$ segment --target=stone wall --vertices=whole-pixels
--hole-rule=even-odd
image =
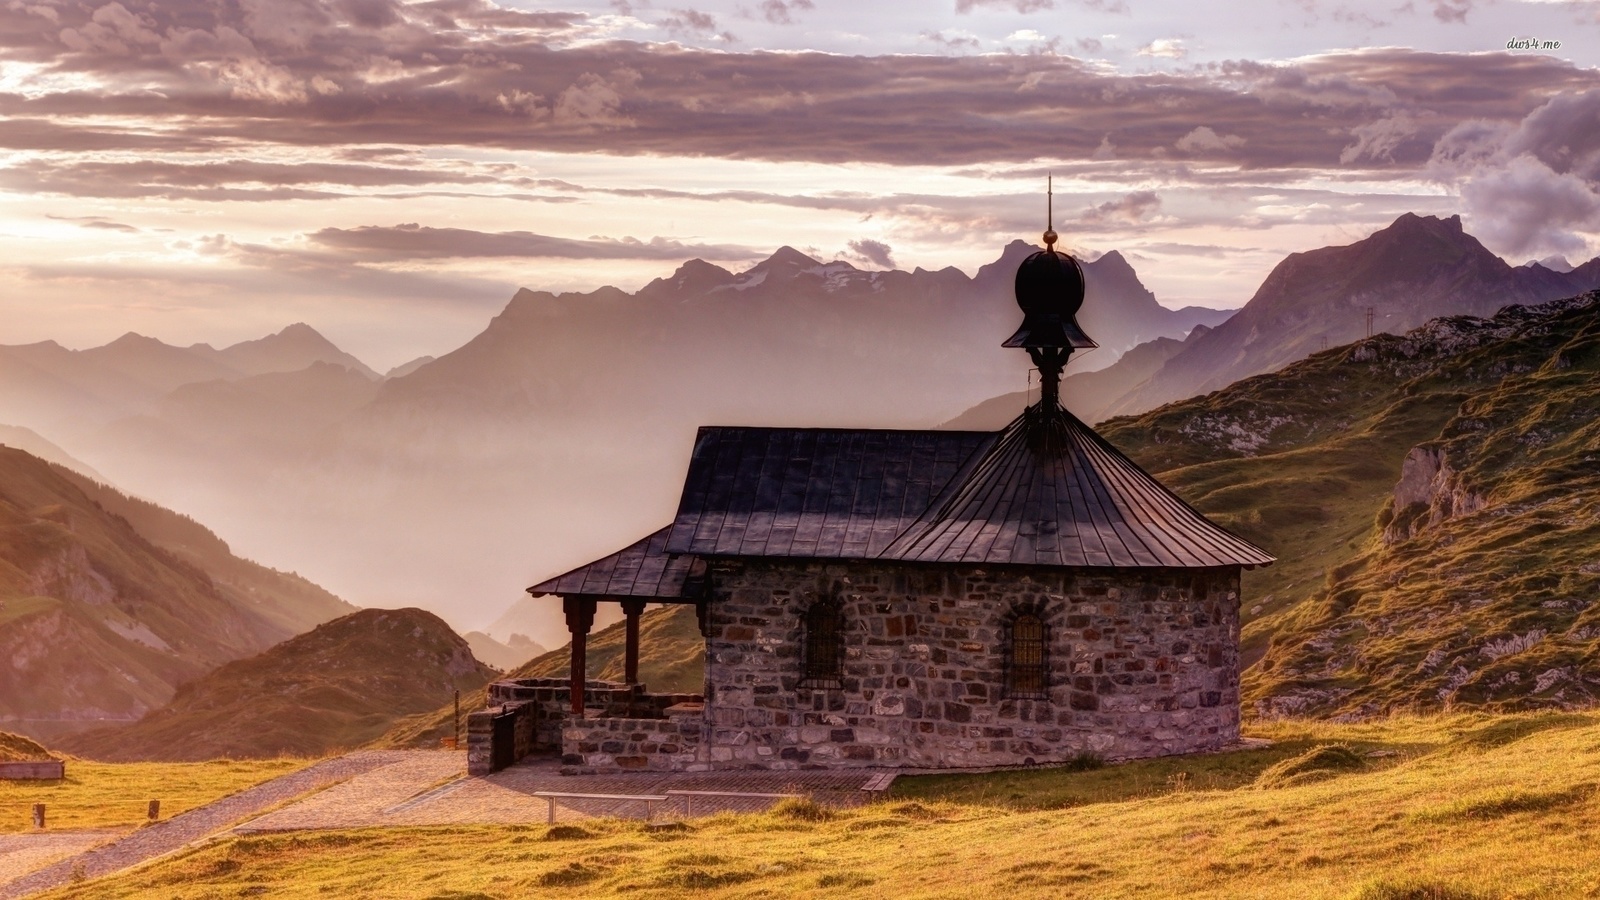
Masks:
[[[1239,568],[1209,569],[1067,570],[1026,567],[958,568],[888,564],[739,560],[714,563],[707,660],[709,736],[698,758],[716,768],[779,768],[873,766],[951,768],[1059,762],[1087,752],[1106,759],[1138,758],[1216,749],[1237,741],[1239,724],[1238,642]],[[801,613],[812,601],[832,595],[841,600],[845,623],[845,660],[841,690],[801,687]],[[1036,610],[1048,627],[1048,689],[1043,700],[1004,697],[1003,619],[1019,610]]]
[[[591,717],[567,720],[563,729],[562,774],[587,774],[610,771],[691,771],[710,769],[699,758],[704,719],[703,707],[697,703],[687,703],[668,708],[661,718]]]
[[[485,775],[491,772],[493,753],[493,720],[500,715],[514,715],[514,760],[536,753],[565,753],[563,730],[571,717],[570,700],[570,682],[566,679],[521,679],[491,683],[488,688],[488,708],[469,713],[467,724],[468,774]],[[660,720],[673,706],[701,703],[701,695],[669,693],[648,693],[644,685],[591,680],[585,683],[584,703],[587,716],[601,716],[627,720]]]
[[[65,778],[65,762],[60,760],[40,761],[0,762],[0,779],[11,780],[59,780]]]

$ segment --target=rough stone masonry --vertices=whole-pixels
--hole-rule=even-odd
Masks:
[[[1087,752],[1111,760],[1215,750],[1239,740],[1239,568],[1070,570],[1010,566],[999,568],[740,560],[715,562],[707,644],[707,738],[697,750],[708,768],[796,768],[853,766],[972,767],[1060,762]],[[842,689],[801,687],[802,611],[830,593],[842,602],[845,631]],[[1038,611],[1047,628],[1047,688],[1044,700],[1005,697],[1005,616],[1019,609]]]

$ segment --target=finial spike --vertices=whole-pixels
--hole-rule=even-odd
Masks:
[[[1053,246],[1057,239],[1057,235],[1053,228],[1053,172],[1047,174],[1047,229],[1042,238],[1047,248],[1053,251]]]

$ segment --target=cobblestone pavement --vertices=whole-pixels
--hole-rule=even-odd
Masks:
[[[556,760],[529,761],[485,778],[465,778],[465,753],[435,751],[358,751],[278,778],[118,838],[115,834],[86,832],[0,836],[0,900],[13,900],[63,885],[76,878],[95,878],[135,866],[229,830],[242,834],[295,830],[381,826],[527,823],[548,821],[549,801],[533,792],[660,795],[670,790],[806,794],[827,805],[854,806],[880,795],[863,786],[885,787],[889,778],[870,772],[796,772],[648,773],[562,777]],[[559,799],[554,810],[558,823],[600,816],[680,818],[728,810],[757,811],[776,802],[775,798],[676,796],[651,808],[640,801]]]
[[[376,769],[423,755],[452,757],[462,766],[465,754],[443,754],[432,751],[362,751],[320,762],[301,770],[269,781],[162,822],[138,829],[122,838],[66,858],[7,883],[0,883],[0,900],[12,900],[65,884],[77,877],[93,878],[116,872],[166,854],[214,834],[243,819],[301,795]]]
[[[799,772],[641,773],[563,777],[555,760],[526,762],[483,778],[460,777],[441,783],[441,779],[462,773],[458,757],[452,766],[420,760],[376,770],[239,827],[238,833],[373,826],[528,823],[548,821],[549,800],[532,795],[537,791],[618,795],[661,795],[670,790],[806,794],[823,803],[838,806],[859,805],[879,795],[862,789],[875,773]],[[725,810],[758,811],[776,802],[776,798],[677,796],[654,805],[636,801],[560,798],[555,804],[558,823],[600,816],[675,818],[706,815]]]
[[[62,858],[79,854],[95,846],[108,842],[125,833],[127,829],[110,829],[60,832],[45,832],[14,834],[0,834],[0,885],[6,884]]]

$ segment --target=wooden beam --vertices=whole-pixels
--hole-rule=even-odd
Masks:
[[[625,684],[639,684],[638,671],[639,643],[639,621],[646,604],[644,599],[629,598],[620,600],[620,604],[625,615]]]
[[[571,670],[570,691],[571,709],[574,715],[582,715],[584,708],[584,694],[586,682],[586,640],[588,632],[592,628],[597,601],[591,598],[563,596],[563,605],[571,640]]]

